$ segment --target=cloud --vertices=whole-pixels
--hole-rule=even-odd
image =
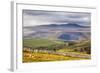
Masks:
[[[67,12],[53,11],[46,11],[32,10],[23,10],[23,20],[24,26],[33,26],[45,24],[44,25],[52,24],[56,24],[69,23],[77,23],[84,26],[90,26],[91,22],[91,14],[89,13],[81,13],[77,12],[79,13],[75,12]]]

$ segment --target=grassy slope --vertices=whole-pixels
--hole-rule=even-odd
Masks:
[[[31,62],[38,62],[51,61],[57,61],[70,60],[82,60],[82,58],[69,57],[60,55],[49,54],[47,53],[30,53],[31,54],[32,56],[33,57],[28,57],[24,56],[24,55],[29,54],[29,53],[24,53],[23,54],[23,61],[24,63]]]
[[[89,56],[91,54],[87,54],[83,52],[76,52],[72,50],[74,49],[70,49],[64,48],[65,49],[61,49],[56,52],[68,53],[73,54],[84,55]]]
[[[64,42],[55,40],[53,41],[54,40],[42,39],[24,39],[23,42],[23,46],[35,47],[42,46],[48,46],[56,44],[64,44],[62,43]]]

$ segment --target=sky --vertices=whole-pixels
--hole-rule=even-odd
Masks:
[[[90,26],[91,22],[91,14],[89,13],[84,13],[80,12],[82,13],[76,12],[69,12],[65,11],[67,12],[55,11],[44,11],[40,10],[42,11],[38,10],[23,10],[23,26],[31,26],[42,25],[57,24],[59,25],[60,24],[74,23],[84,26]]]

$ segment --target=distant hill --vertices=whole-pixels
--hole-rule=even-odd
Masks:
[[[39,25],[42,27],[53,27],[51,28],[56,27],[57,28],[58,27],[62,28],[60,27],[67,28],[89,28],[89,26],[82,26],[78,24],[70,23],[66,24],[56,24],[44,25]]]
[[[76,40],[85,39],[89,39],[90,37],[90,27],[88,26],[84,26],[74,23],[70,23],[66,24],[55,24],[41,25],[33,26],[23,27],[25,28],[23,29],[28,31],[24,31],[24,38],[42,38],[45,39],[43,38],[50,39],[55,39],[66,40],[70,41],[71,40]]]

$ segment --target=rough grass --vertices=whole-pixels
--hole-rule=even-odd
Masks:
[[[52,61],[57,61],[70,60],[82,60],[84,58],[80,58],[70,57],[59,55],[50,54],[46,53],[25,53],[24,51],[23,56],[23,63],[32,62],[39,62]],[[25,56],[27,55],[32,55],[30,56]]]

